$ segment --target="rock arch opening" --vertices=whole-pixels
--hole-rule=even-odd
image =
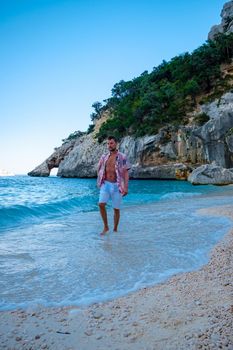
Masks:
[[[50,172],[49,176],[57,176],[58,168],[59,167],[53,167],[50,171]]]

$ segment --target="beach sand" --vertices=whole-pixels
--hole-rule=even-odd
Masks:
[[[9,311],[1,311],[0,316],[0,329],[1,349],[60,349],[64,350],[73,349],[81,350],[98,349],[120,349],[159,349],[233,349],[233,229],[224,236],[224,237],[212,250],[209,263],[196,271],[176,275],[165,282],[151,287],[142,289],[129,295],[104,303],[94,304],[85,308],[72,307],[58,308],[43,308]],[[233,206],[200,210],[201,213],[206,214],[227,216],[233,219]]]

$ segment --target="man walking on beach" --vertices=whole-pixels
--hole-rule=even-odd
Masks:
[[[107,202],[111,199],[113,204],[114,212],[114,232],[117,232],[120,216],[120,210],[122,199],[122,197],[127,195],[128,191],[128,183],[129,177],[128,170],[130,169],[130,165],[126,156],[122,153],[118,151],[117,146],[117,139],[113,136],[109,136],[107,141],[107,145],[109,152],[105,154],[100,158],[97,171],[98,175],[97,184],[100,189],[99,204],[100,212],[104,225],[103,232],[102,230],[101,235],[106,234],[109,230],[106,208]]]

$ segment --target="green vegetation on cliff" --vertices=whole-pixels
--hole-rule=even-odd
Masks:
[[[75,139],[78,137],[80,137],[84,135],[86,133],[84,132],[83,132],[79,130],[77,131],[76,131],[70,134],[67,138],[63,139],[62,140],[63,144]]]
[[[130,81],[121,81],[115,84],[112,90],[112,97],[104,101],[104,105],[98,102],[93,103],[94,112],[91,116],[92,121],[99,118],[102,112],[106,110],[110,111],[110,117],[101,127],[97,135],[100,142],[109,134],[112,134],[119,138],[127,134],[131,135],[140,136],[157,133],[158,129],[163,126],[169,124],[174,125],[187,122],[187,113],[195,109],[197,103],[204,103],[219,96],[231,88],[230,80],[231,76],[225,75],[221,69],[222,63],[231,63],[233,56],[233,33],[229,34],[220,34],[212,41],[208,41],[190,54],[186,53],[173,58],[168,62],[164,61],[158,67],[154,67],[151,73],[145,72]]]

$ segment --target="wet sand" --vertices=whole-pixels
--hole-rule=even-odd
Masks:
[[[95,304],[85,308],[72,307],[58,308],[41,308],[0,312],[0,329],[1,349],[23,349],[28,350],[49,349],[80,350],[109,349],[113,350],[132,349],[164,350],[173,349],[233,349],[233,228],[214,248],[210,254],[209,263],[196,271],[176,275],[165,282],[108,302]],[[233,205],[219,208],[203,209],[201,213],[205,214],[227,216],[233,220]]]

